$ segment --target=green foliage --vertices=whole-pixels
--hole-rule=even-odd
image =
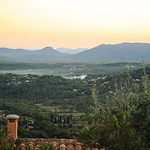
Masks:
[[[1,93],[0,94],[0,98],[7,99],[13,99],[16,101],[25,101],[29,103],[29,102],[34,104],[43,103],[43,105],[49,106],[53,106],[54,107],[59,105],[63,108],[67,107],[66,108],[74,106],[78,111],[82,111],[87,109],[88,105],[92,105],[92,101],[90,96],[91,92],[90,91],[90,87],[86,84],[82,82],[79,80],[68,80],[58,76],[41,76],[41,77],[33,75],[21,75],[7,74],[5,75],[0,75],[0,89]]]
[[[135,150],[142,149],[142,138],[141,136],[136,130],[133,126],[131,120],[130,112],[128,111],[125,112],[121,111],[116,115],[113,115],[107,123],[104,130],[107,142],[108,142],[108,149],[116,150],[117,149],[124,150],[128,150],[130,149]]]
[[[100,148],[100,144],[99,141],[101,136],[100,135],[100,125],[98,124],[92,124],[91,126],[87,128],[83,128],[83,129],[79,131],[77,139],[80,141],[82,141],[86,147],[94,148],[98,147],[96,148]]]
[[[133,126],[131,120],[130,116],[131,117],[129,112],[120,111],[117,115],[113,115],[107,120],[103,120],[103,124],[101,123],[102,124],[97,123],[93,125],[93,124],[86,129],[85,128],[80,131],[79,132],[78,139],[82,142],[88,147],[93,148],[98,148],[98,149],[102,148],[114,150],[118,149],[119,150],[128,150],[130,149],[135,150],[142,149],[143,145],[142,144],[142,137],[136,130]]]
[[[25,137],[29,138],[55,138],[53,137],[62,138],[72,138],[76,133],[77,127],[77,122],[82,123],[89,121],[89,124],[94,122],[95,124],[89,127],[89,131],[86,130],[81,133],[83,136],[85,131],[92,135],[89,140],[85,138],[81,137],[87,142],[86,145],[91,141],[96,144],[96,146],[109,147],[111,142],[114,147],[118,141],[122,142],[125,137],[131,138],[134,142],[129,145],[132,147],[136,147],[139,143],[139,147],[143,144],[145,149],[149,142],[150,128],[150,94],[149,79],[150,69],[146,67],[144,71],[140,70],[135,71],[129,74],[127,73],[103,76],[92,76],[88,77],[84,80],[68,80],[58,76],[42,76],[42,77],[34,75],[16,75],[12,74],[0,75],[0,109],[5,111],[6,114],[11,113],[19,114],[20,117],[19,122],[19,136],[25,138]],[[34,105],[36,103],[41,103],[52,108],[56,108],[62,111],[61,115],[53,113],[42,108]],[[85,117],[77,116],[69,118],[65,112],[85,112],[87,116],[90,112],[90,109],[93,113],[88,116],[89,120]],[[30,119],[34,120],[34,129],[29,129],[27,124]],[[3,124],[7,124],[1,118],[0,123]],[[100,136],[96,140],[96,131]],[[94,144],[90,145],[94,148]],[[135,137],[141,138],[139,140]],[[125,141],[123,144],[125,148]],[[93,87],[92,91],[89,90]],[[138,140],[138,144],[134,144],[137,142]]]
[[[0,130],[0,150],[19,150],[20,148],[20,146],[23,142],[23,140],[19,139],[7,138],[7,135],[6,130],[3,126]]]
[[[150,90],[149,77],[146,73],[146,70],[143,66],[143,76],[135,80],[134,74],[128,74],[121,79],[116,78],[114,84],[115,90],[113,96],[110,95],[112,99],[111,103],[109,102],[105,104],[100,103],[96,105],[91,116],[91,120],[97,121],[93,131],[93,124],[88,129],[84,129],[79,132],[79,138],[81,142],[85,143],[88,147],[95,148],[99,148],[99,144],[101,148],[116,150],[131,150],[129,149],[136,150],[149,149],[150,141],[149,136],[150,138]],[[87,135],[90,134],[94,137],[99,140],[95,142],[91,145],[90,141],[94,140]],[[95,94],[93,94],[96,98],[96,90],[94,90]],[[94,131],[97,129],[97,132]],[[98,88],[98,82],[97,85]],[[105,82],[108,83],[110,82]]]

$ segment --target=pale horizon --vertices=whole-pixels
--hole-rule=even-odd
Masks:
[[[150,4],[150,0],[128,0],[124,1],[118,0],[108,0],[104,1],[100,0],[0,0],[0,47],[16,48],[29,49],[31,50],[38,49],[49,46],[53,47],[54,49],[62,47],[74,49],[79,48],[92,48],[102,44],[117,44],[126,42],[131,43],[150,43],[150,10],[149,8]]]
[[[34,51],[35,50],[45,49],[43,48],[49,47],[54,48],[52,49],[56,50],[60,48],[70,49],[74,50],[79,49],[85,49],[89,50],[98,46],[103,45],[114,45],[126,43],[135,44],[150,44],[150,43],[138,42],[123,42],[121,43],[111,43],[113,44],[107,43],[102,43],[93,47],[88,48],[84,47],[83,48],[81,47],[73,48],[65,47],[61,47],[55,48],[49,45],[47,46],[40,47],[35,49],[29,48],[18,47],[14,48],[10,47],[0,46],[0,48],[16,49],[20,49],[29,50],[33,51],[32,50]]]

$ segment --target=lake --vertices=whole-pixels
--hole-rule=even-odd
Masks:
[[[56,71],[47,69],[26,69],[22,70],[0,70],[0,73],[3,74],[11,73],[14,74],[32,74],[41,76],[46,75],[51,75],[60,76],[67,79],[83,79],[88,75],[77,75],[79,76],[72,74],[71,74],[68,72],[64,72],[58,71],[60,72]]]

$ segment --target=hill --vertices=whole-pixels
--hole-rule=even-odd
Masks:
[[[70,54],[65,54],[57,51],[55,50],[51,47],[45,47],[45,48],[38,50],[33,51],[29,50],[19,49],[0,48],[0,56],[3,60],[4,59],[14,62],[20,62],[37,63],[54,63],[58,62],[65,61],[65,57],[69,55]]]
[[[86,51],[73,55],[73,60],[85,62],[94,63],[100,63],[117,62],[141,62],[142,57],[145,57],[146,60],[149,60],[150,56],[150,44],[142,43],[121,43],[123,44],[119,44],[111,45],[112,44],[104,45],[106,44],[100,45],[98,46],[87,51]]]
[[[26,50],[20,49],[16,49],[0,48],[0,56],[1,60],[7,61],[7,60],[15,62],[36,63],[72,63],[76,62],[85,63],[106,63],[127,62],[141,62],[142,57],[144,57],[147,61],[150,60],[150,44],[144,43],[122,43],[120,44],[115,44],[113,45],[109,44],[107,45],[103,44],[91,49],[75,54],[70,55],[72,54],[63,53],[59,52],[51,47],[46,47],[42,49],[33,51]]]

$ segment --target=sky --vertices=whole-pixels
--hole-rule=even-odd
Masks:
[[[0,47],[18,48],[31,49],[39,49],[48,46],[55,48],[63,47],[70,48],[91,48],[97,46],[101,44],[113,44],[125,42],[133,42],[150,43],[150,0],[0,0]]]

